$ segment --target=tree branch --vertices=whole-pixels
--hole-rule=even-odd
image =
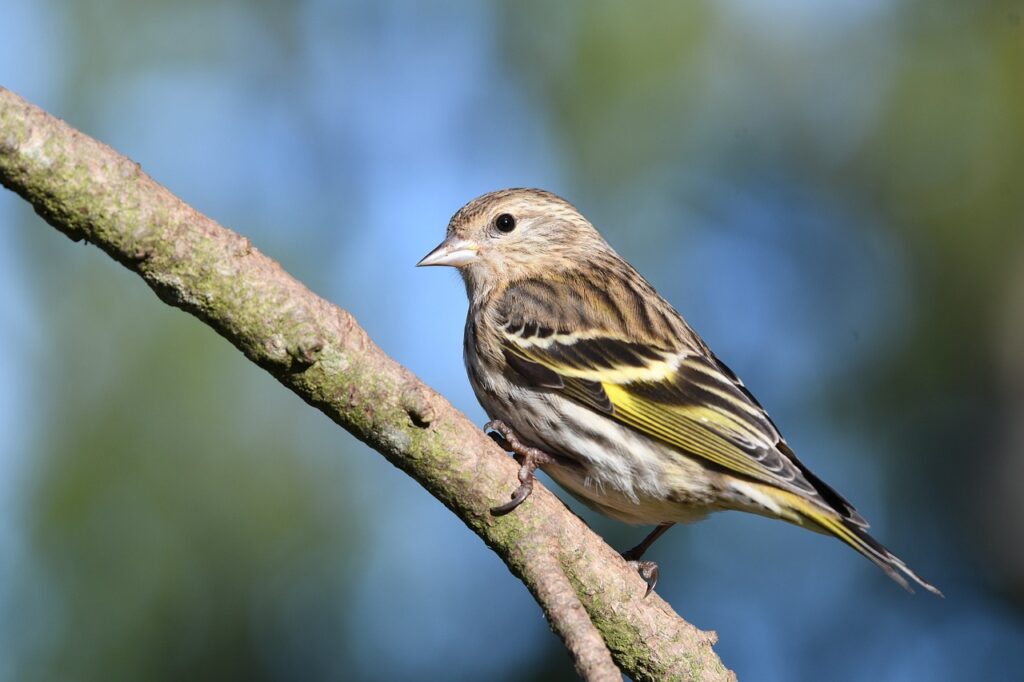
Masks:
[[[506,496],[518,468],[478,427],[376,346],[350,314],[315,295],[245,239],[194,210],[149,177],[135,163],[0,87],[0,183],[26,199],[45,220],[75,241],[85,239],[143,278],[161,299],[198,317],[295,393],[414,478],[477,533],[529,588],[574,657],[578,672],[587,680],[621,679],[611,659],[634,680],[734,680],[713,651],[714,633],[704,633],[684,621],[655,593],[644,600],[645,582],[607,545],[542,485],[513,513],[497,518],[487,510]]]

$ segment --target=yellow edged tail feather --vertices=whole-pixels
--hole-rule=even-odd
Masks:
[[[751,483],[759,492],[771,499],[781,508],[780,518],[838,538],[871,561],[910,593],[915,592],[906,578],[908,578],[936,596],[944,597],[942,592],[915,572],[862,528],[849,522],[836,514],[830,514],[814,503],[793,493],[763,484]]]

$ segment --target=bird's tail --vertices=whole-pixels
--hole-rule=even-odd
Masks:
[[[880,568],[891,578],[909,592],[914,593],[913,589],[908,582],[908,578],[930,592],[940,597],[944,596],[940,590],[921,577],[890,551],[867,532],[865,526],[845,518],[835,511],[823,509],[813,502],[793,493],[768,486],[764,486],[772,491],[768,493],[784,508],[783,518],[797,524],[837,537],[864,556]]]

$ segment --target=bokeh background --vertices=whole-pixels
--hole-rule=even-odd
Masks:
[[[569,197],[684,314],[763,401],[802,458],[858,505],[880,537],[948,596],[906,595],[879,571],[837,542],[776,522],[730,513],[672,532],[651,551],[664,573],[658,590],[686,619],[719,633],[718,653],[745,680],[923,680],[1020,679],[1024,674],[1024,52],[1024,3],[908,0],[621,2],[286,2],[227,0],[4,0],[0,8],[0,83],[126,154],[193,206],[244,234],[316,291],[352,311],[381,346],[482,424],[460,357],[465,298],[455,273],[414,270],[413,263],[440,240],[450,214],[479,193],[506,186],[540,186]],[[460,522],[410,480],[285,390],[196,320],[161,304],[142,283],[94,248],[73,244],[38,219],[19,198],[2,191],[0,211],[0,680],[560,680],[573,676],[567,657],[525,589]],[[645,533],[582,512],[618,548],[630,547]]]

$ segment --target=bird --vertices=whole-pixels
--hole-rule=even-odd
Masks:
[[[650,545],[675,524],[697,521],[715,511],[738,510],[781,520],[840,539],[912,593],[911,582],[938,596],[943,594],[868,533],[869,525],[853,505],[800,461],[761,404],[680,315],[635,268],[625,261],[571,203],[543,189],[513,188],[487,193],[467,203],[451,217],[444,240],[416,265],[456,267],[465,285],[469,305],[464,331],[464,361],[474,393],[491,420],[484,428],[505,450],[514,453],[520,463],[519,482],[508,503],[492,508],[494,515],[509,514],[529,497],[538,466],[571,495],[601,514],[626,523],[656,526],[643,541],[623,554],[647,582],[647,595],[656,585],[660,572],[656,562],[640,560]]]

